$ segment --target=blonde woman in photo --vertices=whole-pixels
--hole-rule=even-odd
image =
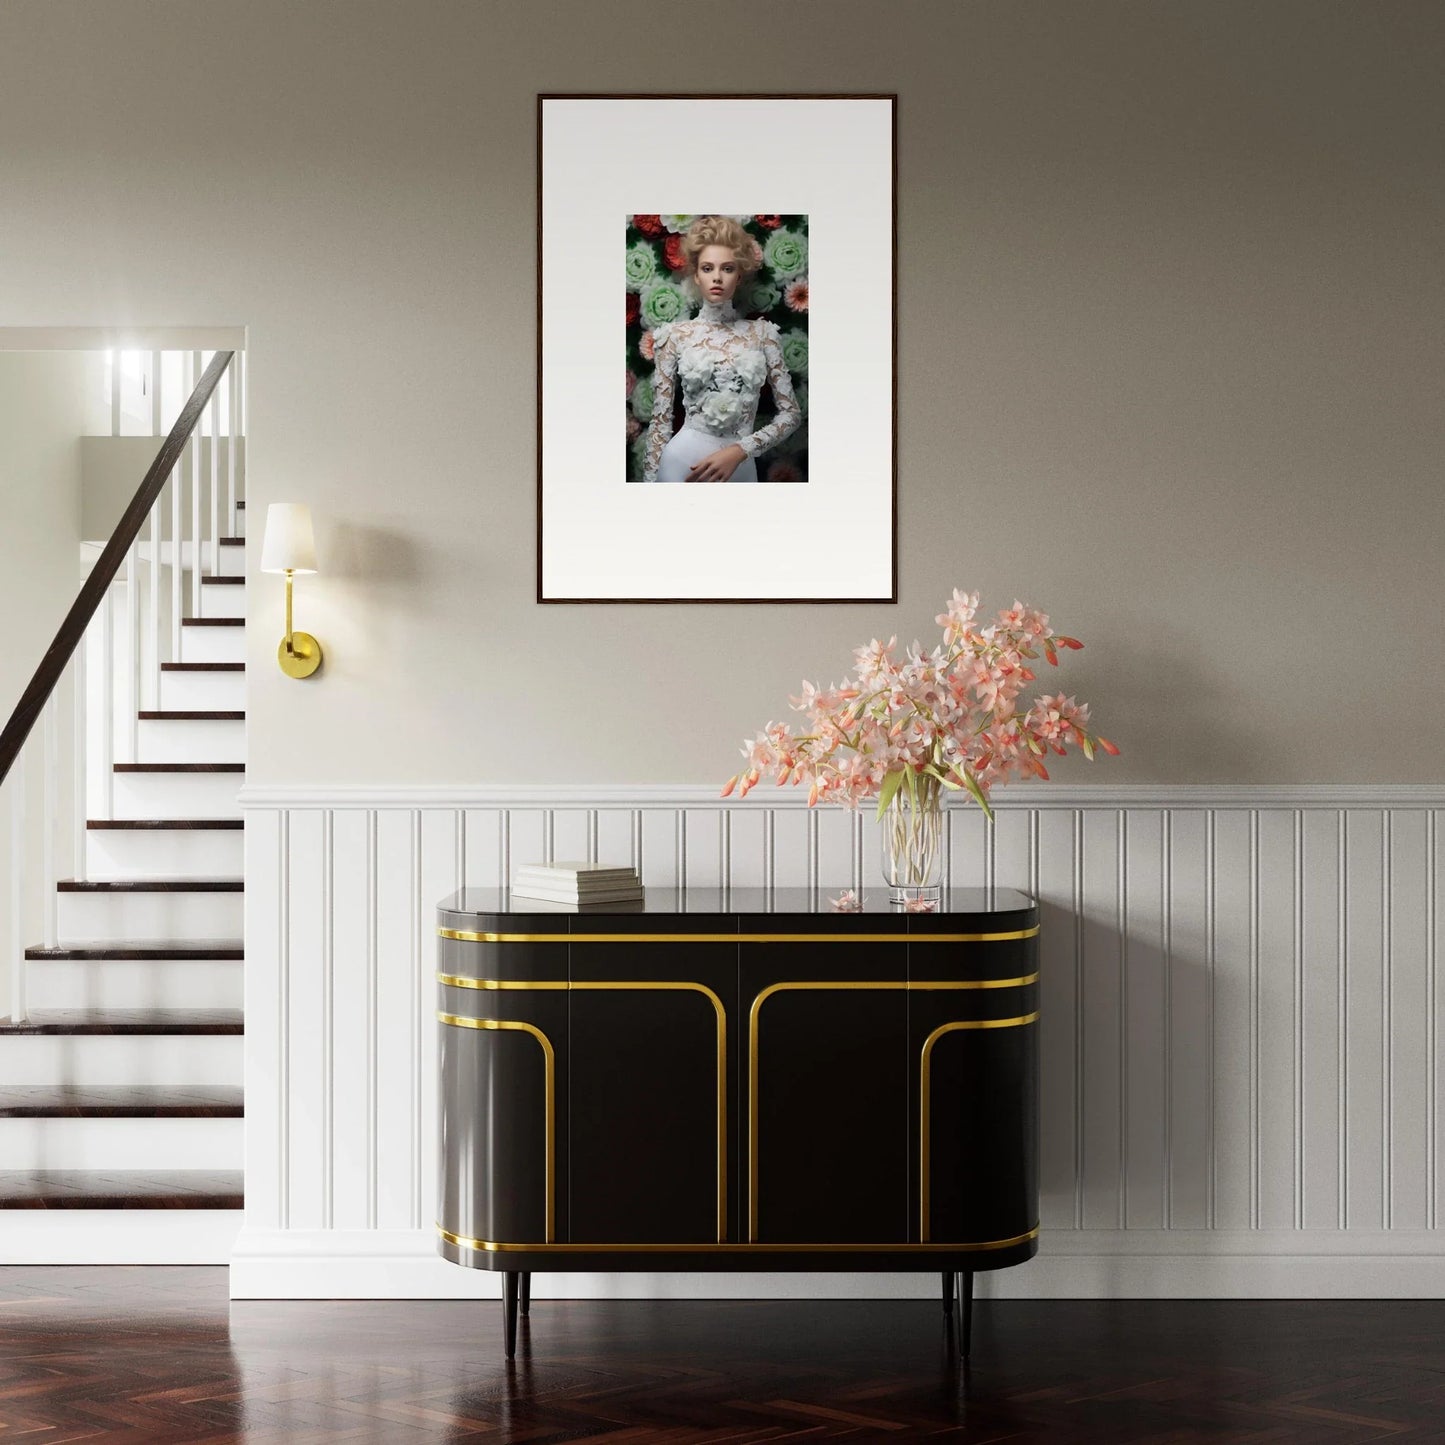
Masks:
[[[801,412],[782,353],[778,327],[773,322],[740,318],[734,303],[737,290],[761,265],[757,247],[738,222],[727,216],[706,215],[695,218],[683,238],[688,280],[703,302],[696,317],[653,328],[654,397],[643,471],[644,482],[758,482],[754,458],[789,436],[800,424]],[[763,383],[771,389],[777,415],[766,427],[754,430]],[[682,428],[673,434],[675,387],[681,382],[684,417]]]

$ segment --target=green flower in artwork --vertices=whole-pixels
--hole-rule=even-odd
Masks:
[[[651,244],[645,241],[638,241],[626,251],[626,289],[635,292],[642,292],[657,276],[657,255]]]
[[[645,327],[654,327],[675,321],[687,314],[687,302],[681,290],[671,282],[660,281],[643,291],[640,314]]]
[[[740,309],[744,312],[753,312],[765,315],[778,305],[781,295],[778,287],[770,281],[754,277],[742,298]]]
[[[648,437],[648,432],[644,429],[632,442],[629,448],[633,473],[636,477],[641,478],[644,472],[646,464],[646,452]]]
[[[781,335],[781,348],[784,362],[790,372],[796,375],[806,374],[808,370],[809,347],[808,332],[800,330],[792,330]]]
[[[806,269],[808,260],[808,241],[803,235],[788,229],[778,229],[770,235],[763,249],[764,261],[777,277],[790,278]]]
[[[801,414],[805,419],[808,415],[808,388],[806,383],[798,383],[794,389]]]
[[[638,380],[629,399],[629,404],[632,412],[639,420],[646,421],[650,419],[654,402],[654,388],[651,378],[643,377]]]

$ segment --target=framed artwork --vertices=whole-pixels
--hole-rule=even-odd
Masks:
[[[538,96],[538,600],[542,602],[896,602],[896,95],[601,95]]]

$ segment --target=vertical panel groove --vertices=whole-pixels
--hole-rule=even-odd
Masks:
[[[1437,878],[1437,813],[1432,808],[1426,815],[1426,1035],[1427,1039],[1426,1054],[1427,1085],[1426,1102],[1427,1226],[1431,1230],[1438,1228],[1437,1144],[1438,1110],[1437,1098],[1438,1080],[1437,979],[1436,900]]]
[[[366,1052],[367,1186],[367,1228],[376,1228],[378,1216],[378,1001],[378,933],[377,842],[378,814],[376,809],[369,808],[366,821],[366,971],[367,977]]]
[[[1084,1144],[1085,1099],[1084,1094],[1084,960],[1083,937],[1084,840],[1083,811],[1076,808],[1073,812],[1073,876],[1074,982],[1075,1017],[1074,1022],[1074,1060],[1075,1080],[1074,1103],[1075,1205],[1075,1229],[1082,1230],[1084,1226],[1084,1203],[1083,1186],[1085,1153]]]
[[[1207,946],[1207,1079],[1206,1098],[1208,1151],[1206,1220],[1208,1229],[1216,1228],[1217,1210],[1217,1157],[1218,1153],[1216,1079],[1216,965],[1217,943],[1216,910],[1216,809],[1210,808],[1206,815],[1206,924]]]
[[[1381,813],[1382,859],[1381,879],[1382,1013],[1381,1031],[1382,1039],[1382,1228],[1394,1228],[1394,1208],[1392,1182],[1394,1130],[1394,1057],[1392,1015],[1393,975],[1393,946],[1391,920],[1392,867],[1393,859],[1393,811],[1385,809]]]
[[[510,888],[511,872],[511,816],[509,808],[502,808],[499,812],[499,888],[504,891]]]
[[[322,890],[321,913],[322,937],[322,1042],[321,1056],[323,1105],[322,1120],[322,1217],[324,1228],[334,1228],[335,1150],[334,1145],[335,1096],[334,1085],[334,1042],[335,1038],[334,993],[334,810],[326,809],[322,816]]]
[[[1249,992],[1248,1087],[1249,1139],[1249,1228],[1257,1230],[1260,1226],[1260,1111],[1259,1088],[1260,1063],[1259,994],[1259,811],[1252,808],[1249,813],[1248,874],[1248,970]]]
[[[411,883],[410,973],[411,979],[411,1090],[412,1228],[422,1228],[421,1132],[423,1105],[421,1026],[422,1015],[421,1002],[421,810],[411,809],[410,863]]]
[[[466,828],[466,811],[459,807],[455,812],[455,843],[454,848],[456,865],[455,876],[455,887],[459,892],[466,887],[466,861],[467,851]]]
[[[775,834],[776,816],[776,809],[769,807],[764,816],[764,841],[765,861],[764,874],[767,891],[771,893],[776,888],[776,838]]]
[[[1172,1050],[1173,998],[1172,853],[1172,811],[1164,808],[1161,819],[1161,944],[1163,972],[1161,1045],[1163,1086],[1162,1141],[1161,1161],[1164,1228],[1173,1228],[1172,1141],[1174,1096]]]
[[[1305,1179],[1306,1175],[1304,1095],[1305,1061],[1304,996],[1304,925],[1306,901],[1306,865],[1303,809],[1296,809],[1294,815],[1293,852],[1294,907],[1293,956],[1293,1133],[1294,1139],[1293,1224],[1296,1229],[1304,1228]]]
[[[278,881],[278,962],[279,1069],[280,1077],[278,1095],[278,1219],[282,1229],[290,1228],[290,1171],[289,1167],[290,1129],[289,1087],[290,1081],[290,813],[283,809],[279,814]]]
[[[731,856],[732,834],[732,814],[730,809],[718,809],[719,829],[718,849],[719,855],[719,885],[725,894],[730,890],[732,879],[732,860]]]
[[[1129,1050],[1131,1038],[1129,1023],[1129,960],[1127,916],[1128,898],[1127,864],[1128,852],[1127,811],[1119,809],[1116,815],[1116,929],[1118,941],[1119,1039],[1119,1115],[1118,1124],[1119,1152],[1117,1202],[1118,1228],[1127,1228],[1129,1188]]]
[[[1347,1044],[1348,1022],[1348,812],[1342,808],[1338,813],[1337,858],[1338,907],[1337,934],[1337,1087],[1338,1187],[1337,1220],[1339,1229],[1348,1228],[1348,1173],[1349,1169],[1348,1112],[1349,1080]]]

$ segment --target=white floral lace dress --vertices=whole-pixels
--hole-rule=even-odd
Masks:
[[[654,397],[643,470],[644,482],[684,481],[690,466],[711,452],[736,442],[748,456],[729,479],[735,482],[758,481],[754,458],[796,431],[802,413],[782,353],[778,326],[772,322],[740,318],[731,303],[704,303],[697,317],[654,328]],[[766,426],[755,430],[758,402],[764,382],[770,386],[778,415]],[[684,413],[683,429],[673,436],[675,386],[681,381]]]

